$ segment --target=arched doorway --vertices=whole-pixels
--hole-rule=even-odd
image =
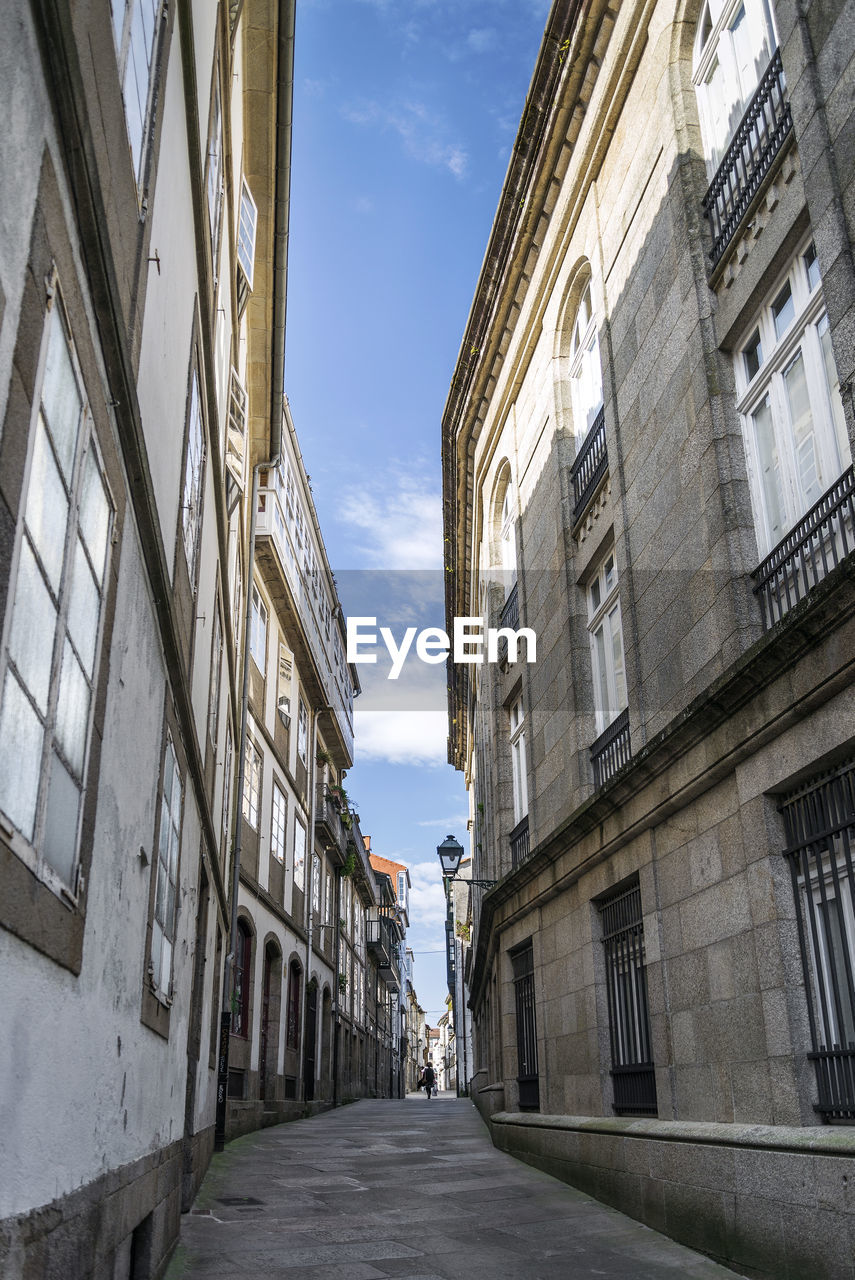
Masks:
[[[282,956],[275,942],[269,941],[265,947],[262,980],[262,996],[259,1057],[259,1098],[264,1101],[270,1101],[276,1098],[276,1080],[277,1074],[282,975]]]
[[[321,1092],[323,1097],[328,1099],[333,1097],[331,1049],[332,1043],[332,1000],[329,988],[324,988],[322,1000],[321,1036]]]
[[[317,983],[313,980],[308,986],[306,996],[306,1021],[304,1039],[304,1077],[305,1101],[314,1101],[315,1093],[317,1020],[318,1006],[318,990]]]

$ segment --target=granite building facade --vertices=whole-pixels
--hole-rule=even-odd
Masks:
[[[474,876],[499,882],[474,896],[472,949],[465,968],[474,1025],[473,1093],[498,1144],[741,1270],[764,1275],[851,1276],[855,1039],[853,581],[853,215],[854,6],[723,0],[582,5],[556,0],[550,15],[445,410],[443,449],[448,619],[467,614],[537,633],[536,663],[506,647],[496,664],[449,665],[450,758],[468,778]]]

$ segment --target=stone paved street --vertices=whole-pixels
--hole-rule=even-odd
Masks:
[[[429,1101],[417,1093],[405,1101],[365,1100],[307,1120],[286,1124],[237,1140],[213,1160],[192,1212],[183,1218],[180,1243],[166,1280],[382,1280],[390,1276],[413,1280],[585,1280],[591,1278],[724,1280],[734,1273],[495,1149],[475,1108],[468,1100],[445,1095]]]

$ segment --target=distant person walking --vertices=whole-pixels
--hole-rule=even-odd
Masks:
[[[425,1068],[420,1082],[425,1088],[427,1098],[430,1099],[434,1090],[435,1082],[436,1078],[434,1070],[429,1063]]]

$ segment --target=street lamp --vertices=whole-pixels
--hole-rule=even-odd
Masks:
[[[456,1040],[462,1029],[462,1039],[465,1043],[465,1028],[458,1027],[457,1014],[458,1005],[457,994],[457,974],[453,903],[451,884],[455,881],[491,888],[498,882],[494,880],[471,879],[457,875],[464,853],[463,846],[450,833],[437,848],[437,854],[440,860],[447,905],[446,936],[447,981],[452,1003],[452,1016]],[[455,1050],[456,1094],[461,1097],[461,1087],[458,1056]],[[466,1082],[464,1081],[462,1093],[466,1094]]]
[[[437,847],[437,854],[441,863],[443,880],[463,880],[467,883],[488,888],[494,887],[497,881],[493,879],[476,879],[458,876],[459,867],[464,854],[463,846],[457,841],[453,835],[448,835],[444,841]]]

